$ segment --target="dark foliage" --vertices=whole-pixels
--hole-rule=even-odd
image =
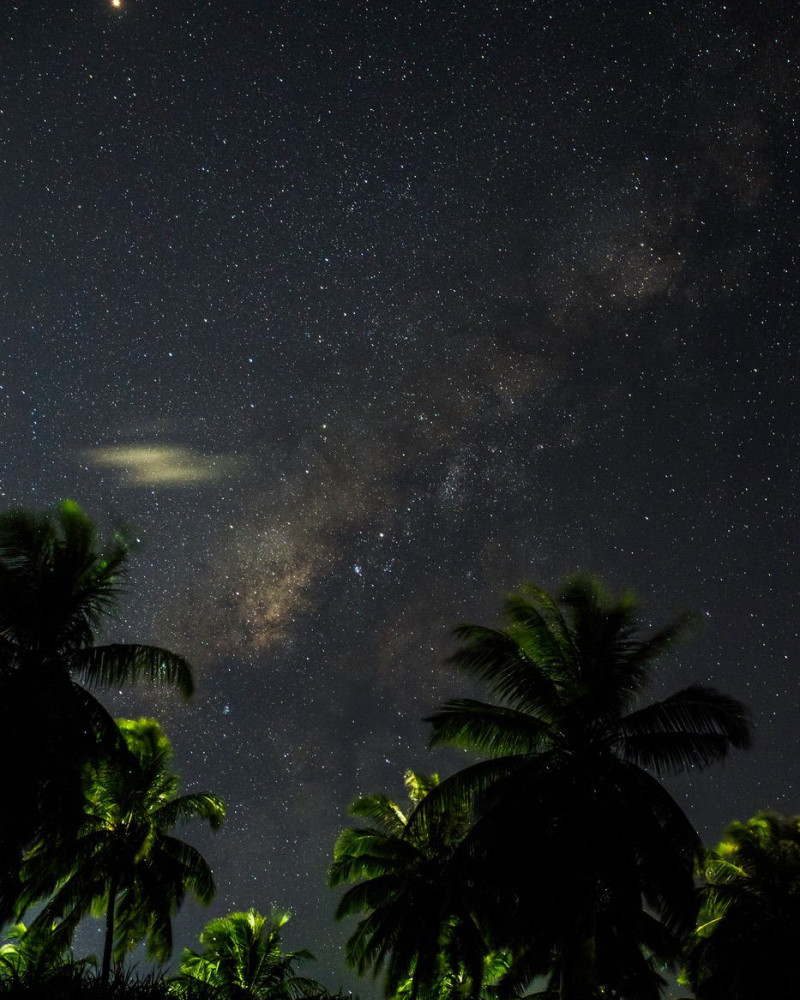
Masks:
[[[171,996],[167,980],[161,975],[140,976],[116,969],[107,984],[102,983],[95,970],[71,964],[65,965],[45,975],[20,978],[0,978],[0,1000],[166,1000]],[[199,993],[186,996],[186,1000],[216,1000],[209,995],[203,995]]]
[[[486,952],[485,942],[472,916],[470,883],[466,872],[456,861],[457,849],[467,829],[468,811],[461,804],[410,830],[407,817],[438,784],[438,779],[409,771],[404,776],[410,804],[406,808],[383,794],[364,796],[352,804],[350,814],[362,821],[358,826],[345,829],[337,839],[328,883],[333,886],[351,884],[341,899],[336,913],[337,919],[355,915],[361,917],[345,946],[346,960],[360,974],[385,972],[384,988],[387,996],[441,996],[447,982],[455,995],[474,996],[480,989]]]
[[[693,926],[696,907],[692,873],[702,845],[687,818],[656,776],[706,766],[749,742],[749,728],[743,706],[713,690],[693,686],[655,704],[642,706],[639,700],[657,659],[672,647],[691,621],[685,617],[646,638],[639,638],[635,603],[629,595],[613,602],[595,579],[579,578],[568,584],[558,602],[534,586],[507,598],[505,631],[464,624],[455,631],[462,644],[451,661],[471,677],[485,683],[498,703],[461,699],[446,702],[431,718],[432,744],[464,747],[488,758],[448,778],[423,801],[411,821],[410,829],[420,830],[454,807],[472,806],[475,821],[460,849],[472,865],[472,881],[482,887],[483,924],[492,930],[494,947],[510,947],[518,958],[505,980],[507,992],[519,992],[536,976],[548,976],[562,997],[624,996],[628,1000],[656,1000],[662,983],[656,962],[676,962],[681,935]]]
[[[18,870],[23,849],[36,839],[73,839],[82,820],[81,780],[84,766],[97,760],[100,749],[107,756],[120,746],[118,732],[107,712],[87,688],[124,684],[140,679],[175,685],[187,696],[192,692],[191,670],[184,659],[168,651],[141,645],[94,645],[104,618],[115,611],[129,550],[123,539],[116,537],[101,547],[93,523],[76,503],[65,501],[56,515],[18,510],[0,516],[0,753],[4,762],[4,808],[0,823],[0,923],[11,917],[18,888]]]
[[[716,851],[708,853],[703,866],[705,884],[701,890],[702,905],[697,929],[687,948],[685,976],[699,1000],[788,1000],[797,996],[797,962],[795,950],[800,939],[800,817],[762,811],[747,822],[731,824]]]

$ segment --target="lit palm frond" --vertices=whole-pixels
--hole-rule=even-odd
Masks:
[[[205,792],[178,796],[178,780],[171,769],[172,753],[169,741],[155,719],[117,720],[123,749],[86,767],[84,777],[84,819],[76,837],[66,842],[41,840],[27,853],[22,871],[22,890],[17,904],[21,912],[41,901],[45,901],[32,926],[38,929],[61,920],[74,929],[81,917],[90,912],[106,919],[107,943],[103,974],[107,976],[112,947],[118,961],[137,943],[145,939],[149,955],[160,961],[167,959],[172,951],[172,918],[188,894],[204,905],[211,901],[215,887],[212,871],[197,849],[170,834],[175,825],[201,818],[216,830],[224,819],[224,807],[219,797]]]
[[[686,948],[684,979],[689,983],[699,1000],[748,1000],[752,996],[790,997],[796,992],[795,948],[800,932],[800,817],[765,811],[744,822],[734,822],[725,832],[723,841],[704,858],[700,869],[705,881],[700,891],[701,907],[696,929]]]
[[[198,953],[185,948],[181,961],[180,972],[174,979],[179,988],[181,983],[204,982],[215,988],[216,995],[226,999],[243,998],[250,1000],[294,1000],[326,993],[324,988],[316,980],[296,974],[295,967],[301,961],[313,960],[313,955],[304,949],[288,952],[282,950],[281,931],[291,916],[288,911],[276,909],[265,915],[253,909],[246,912],[235,912],[209,922],[201,933],[200,940],[203,950]]]

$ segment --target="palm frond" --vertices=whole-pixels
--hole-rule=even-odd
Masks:
[[[691,635],[697,628],[701,620],[700,616],[692,612],[684,612],[666,626],[660,629],[645,640],[637,644],[635,651],[631,655],[631,659],[638,664],[648,665],[671,651],[673,647]]]
[[[403,869],[403,865],[397,856],[364,855],[356,856],[342,856],[331,864],[328,874],[328,883],[330,887],[334,887],[358,880],[364,880],[362,884],[367,885],[372,885],[376,879],[396,879],[397,873]]]
[[[398,804],[388,796],[382,793],[378,793],[359,797],[350,805],[349,812],[352,816],[371,820],[388,833],[401,836],[406,824],[406,816]]]
[[[358,879],[372,879],[379,875],[389,874],[420,862],[424,856],[412,838],[387,837],[370,829],[356,828],[347,828],[340,833],[334,848],[334,860],[329,870],[329,885],[333,887]]]
[[[529,657],[542,667],[553,670],[561,677],[570,670],[578,651],[572,630],[566,621],[556,601],[543,589],[530,583],[520,588],[518,592],[507,595],[504,604],[504,610],[511,623],[513,636],[519,640],[529,635],[532,642],[523,644]]]
[[[79,650],[71,655],[69,665],[74,675],[88,685],[105,687],[128,683],[143,679],[153,683],[175,685],[186,698],[190,697],[194,689],[191,667],[186,659],[165,649],[150,646],[130,644],[112,644]]]
[[[335,911],[335,918],[339,920],[347,916],[368,913],[391,902],[402,888],[402,882],[397,873],[375,874],[367,880],[357,883],[345,892],[339,902]]]
[[[447,745],[474,750],[493,756],[524,754],[531,754],[542,748],[554,735],[553,726],[527,713],[470,699],[454,699],[443,704],[438,711],[424,720],[432,725],[433,732],[429,742],[431,746]]]
[[[551,718],[559,703],[558,689],[551,677],[528,657],[517,638],[506,633],[476,625],[462,624],[455,628],[453,633],[464,645],[449,657],[448,661],[477,679],[485,682],[492,693],[508,702],[509,706]],[[556,658],[556,665],[560,664],[560,658]]]
[[[424,836],[424,832],[436,824],[439,817],[453,810],[462,810],[467,808],[479,798],[493,788],[502,780],[518,772],[525,766],[528,758],[524,755],[501,757],[479,762],[457,772],[445,779],[425,797],[409,818],[408,827],[410,834]]]
[[[51,563],[54,538],[49,515],[18,508],[0,514],[0,559],[12,569],[27,568],[34,572]]]
[[[161,829],[170,829],[179,824],[198,818],[206,820],[212,830],[218,830],[223,823],[226,813],[225,805],[219,797],[213,794],[203,792],[183,795],[160,805],[154,814],[154,820]]]
[[[416,807],[423,798],[435,787],[440,783],[438,774],[427,775],[409,768],[404,773],[403,779],[407,794],[412,807]]]
[[[170,836],[162,835],[158,840],[158,852],[177,863],[183,871],[183,880],[186,886],[200,903],[206,905],[211,902],[216,891],[216,885],[212,870],[198,850],[190,844]]]
[[[741,703],[710,688],[691,686],[665,699],[634,712],[620,721],[616,728],[622,752],[627,759],[662,774],[679,772],[690,767],[704,767],[725,757],[731,748],[743,749],[749,747],[751,739],[748,715]]]

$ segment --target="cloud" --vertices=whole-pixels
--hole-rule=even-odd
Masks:
[[[101,466],[118,470],[129,485],[138,486],[166,485],[171,486],[194,485],[218,480],[228,475],[236,468],[238,460],[230,454],[206,455],[185,447],[150,445],[110,446],[91,449],[86,453],[89,460]]]

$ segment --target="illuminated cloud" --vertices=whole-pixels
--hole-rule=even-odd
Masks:
[[[118,470],[128,484],[136,486],[153,486],[158,485],[173,486],[194,485],[218,480],[230,474],[237,467],[237,460],[231,455],[205,455],[192,449],[176,446],[144,445],[111,446],[92,449],[87,452],[88,459],[100,466]]]

